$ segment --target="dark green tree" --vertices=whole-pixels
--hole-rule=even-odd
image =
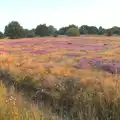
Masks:
[[[88,29],[88,33],[91,34],[98,34],[99,32],[98,28],[94,26],[89,26]]]
[[[90,32],[88,30],[89,26],[85,25],[83,25],[79,28],[80,34],[88,34]]]
[[[90,26],[85,25],[81,26],[79,30],[80,30],[80,34],[98,34],[99,31],[97,27],[93,26]]]
[[[66,35],[66,33],[68,29],[68,27],[63,27],[59,29],[58,33],[61,35]]]
[[[20,38],[24,37],[24,31],[22,26],[16,21],[14,21],[10,22],[7,26],[5,26],[4,34],[6,34],[4,35],[12,39]]]
[[[76,25],[72,24],[71,25],[63,27],[59,29],[58,34],[63,35],[67,35],[67,32],[69,28],[78,28]]]
[[[53,27],[55,26],[49,25],[48,28],[49,35],[54,35],[57,30],[56,28]]]
[[[66,28],[68,29],[74,27],[74,28],[78,28],[79,27],[73,24],[70,25]]]
[[[43,36],[48,36],[49,35],[49,31],[47,26],[45,25],[47,24],[41,24],[37,26],[35,30],[35,34],[38,36],[45,37]]]
[[[98,34],[101,35],[105,34],[105,30],[104,27],[103,29],[101,25],[98,30],[99,31]]]
[[[35,30],[33,28],[32,30],[24,29],[24,37],[28,37],[27,38],[31,37],[35,37]]]
[[[115,26],[111,28],[112,35],[113,34],[120,35],[120,27]]]

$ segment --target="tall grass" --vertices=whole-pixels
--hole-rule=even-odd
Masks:
[[[22,95],[14,93],[14,90],[10,91],[12,92],[9,91],[9,94],[3,83],[1,81],[0,84],[0,120],[55,120],[57,119],[53,116],[49,117],[51,116],[45,116],[42,111],[40,111],[38,107],[34,104],[33,103],[29,103],[20,96]]]
[[[20,64],[16,66],[15,58],[10,65],[11,58],[6,57],[1,57],[0,62],[0,77],[5,85],[8,86],[14,85],[15,89],[21,92],[22,91],[30,100],[34,99],[38,103],[44,100],[44,103],[51,111],[57,115],[61,116],[62,119],[75,120],[120,120],[120,87],[119,75],[112,75],[104,72],[104,73],[96,71],[88,72],[83,70],[75,72],[75,71],[71,72],[71,70],[67,68],[62,67],[47,69],[41,66],[35,68],[37,72],[31,73],[30,68],[31,62],[27,67],[27,63],[24,63],[20,62]],[[22,98],[18,98],[18,95],[15,94],[9,95],[2,83],[0,86],[0,116],[2,120],[28,120],[42,120],[46,119],[51,120],[55,119],[46,115],[42,115],[42,112],[35,105],[31,106],[31,102],[26,104]],[[17,97],[21,102],[16,102]],[[76,75],[70,76],[72,73]],[[80,76],[78,78],[74,76]],[[43,84],[47,83],[50,85]]]
[[[46,88],[40,84],[38,86],[37,80],[33,77],[28,75],[22,74],[17,74],[17,75],[9,71],[0,71],[0,76],[10,81],[14,81],[13,84],[15,84],[16,88],[21,87],[18,89],[22,89],[22,92],[27,92],[28,97],[37,101],[37,102],[41,102],[41,98],[50,110],[53,112],[62,117],[62,119],[66,119],[70,120],[74,119],[83,120],[120,120],[120,87],[119,76],[114,76],[112,74],[110,78],[109,76],[109,81],[105,80],[103,80],[107,75],[106,76],[102,76],[103,79],[97,78],[93,80],[92,79],[88,79],[80,81],[79,78],[77,78],[70,76],[63,76],[55,77],[59,82],[55,85],[50,88]],[[35,119],[33,118],[28,116],[32,116],[33,114],[31,111],[32,107],[31,109],[20,110],[22,111],[20,113],[19,109],[23,109],[26,105],[22,104],[23,108],[22,108],[18,106],[17,109],[19,112],[17,112],[18,116],[21,115],[21,117],[26,115],[27,113],[28,119]],[[39,111],[38,115],[37,120],[39,120],[39,115],[41,114]],[[10,107],[10,111],[15,109],[13,109],[11,105]],[[6,112],[14,116],[16,115],[12,113]],[[46,80],[42,77],[38,79],[41,79]],[[5,103],[7,106],[7,110],[9,106]],[[12,98],[13,100],[14,102],[14,98]],[[5,114],[2,115],[5,116]]]

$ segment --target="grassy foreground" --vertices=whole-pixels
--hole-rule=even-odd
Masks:
[[[50,88],[44,88],[43,84],[38,84],[37,80],[38,79],[31,76],[22,74],[15,74],[11,72],[8,70],[4,70],[0,71],[0,77],[3,78],[3,81],[6,86],[10,86],[14,85],[15,89],[20,92],[22,91],[25,95],[26,96],[27,95],[29,99],[39,102],[44,101],[44,103],[48,108],[48,110],[50,110],[57,115],[61,116],[61,118],[67,120],[65,119],[73,120],[71,119],[86,120],[120,120],[120,89],[119,76],[112,75],[105,73],[101,72],[97,72],[97,76],[96,79],[89,79],[85,81],[78,82],[78,81],[75,82],[76,78],[74,77],[70,77],[62,76],[57,78],[59,81],[54,87]],[[22,106],[19,102],[19,104],[11,105],[12,104],[14,104],[14,99],[17,99],[13,97],[8,98],[8,102],[10,98],[11,99],[13,100],[13,103],[5,102],[4,97],[7,93],[2,83],[0,92],[1,98],[0,116],[3,117],[2,120],[7,119],[6,116],[10,116],[9,117],[7,117],[12,119],[17,116],[16,120],[19,116],[20,117],[24,120],[24,119],[33,120],[37,120],[41,119],[40,112],[40,111],[32,106],[27,108],[24,108],[26,105],[22,103]],[[39,76],[39,80],[41,80],[44,78]],[[52,118],[48,118],[48,117],[45,119],[54,119]],[[104,81],[103,78],[108,78]],[[5,114],[10,114],[8,115]]]
[[[0,82],[0,120],[57,120],[57,117],[51,116],[45,116],[42,111],[39,110],[37,106],[33,103],[28,103],[25,99],[24,101],[20,94],[18,94],[14,93],[14,90],[9,91],[9,94],[6,88],[2,82]]]

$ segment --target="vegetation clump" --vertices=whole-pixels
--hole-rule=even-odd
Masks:
[[[67,30],[67,35],[70,36],[79,36],[80,35],[79,30],[79,29],[75,27],[72,27]]]

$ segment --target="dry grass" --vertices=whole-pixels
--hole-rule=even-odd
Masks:
[[[57,86],[53,86],[53,91],[51,90],[52,88],[48,89],[49,93],[51,91],[59,96],[59,101],[56,102],[56,97],[54,103],[63,113],[64,115],[64,110],[62,111],[63,108],[59,108],[60,103],[61,107],[66,106],[69,112],[70,119],[76,119],[75,116],[79,117],[80,120],[120,120],[120,116],[119,112],[120,108],[120,88],[119,75],[113,75],[104,71],[100,71],[97,69],[91,68],[93,69],[77,69],[73,68],[73,64],[78,62],[82,58],[92,58],[99,57],[109,59],[119,59],[119,54],[120,38],[117,36],[110,37],[100,36],[82,36],[77,38],[72,37],[68,38],[69,37],[65,37],[51,38],[53,37],[40,38],[16,40],[12,41],[2,40],[0,42],[0,50],[6,50],[12,52],[1,52],[0,57],[0,70],[5,70],[9,71],[12,76],[14,76],[14,81],[23,84],[26,76],[32,76],[31,80],[32,86],[37,85],[37,87],[41,87],[42,82],[45,78],[44,87],[47,82],[51,87],[54,83],[56,84],[62,81],[62,83]],[[33,113],[37,116],[35,120],[40,120],[40,113],[37,107],[33,107],[25,110],[27,112],[19,113],[19,106],[25,107],[24,103],[20,103],[20,105],[15,105],[17,113],[12,113],[12,107],[10,107],[10,114],[11,116],[9,120],[12,120],[12,117],[26,114],[34,108],[34,112]],[[6,114],[5,113],[9,106],[4,101],[5,97],[1,97],[1,104],[0,102],[1,109],[0,113],[3,118],[0,119],[7,120],[7,118],[5,119]],[[40,53],[38,54],[30,53],[30,51],[25,51],[21,49],[26,48],[37,50],[42,49],[51,53],[43,53],[45,54]],[[71,88],[68,83],[63,83],[67,81],[67,79],[71,79],[75,82],[76,77],[78,81],[77,84],[78,87],[72,86]],[[97,50],[92,49],[87,45],[94,46],[98,46],[103,45],[103,49]],[[73,53],[82,54],[79,56],[66,56],[67,53]],[[9,93],[4,93],[5,89],[1,84],[0,88],[1,90],[0,95]],[[64,103],[64,99],[69,101],[68,103]],[[73,44],[68,45],[67,42],[71,42]],[[69,105],[66,104],[71,104],[72,107],[69,108]],[[15,42],[24,42],[22,43],[14,43]],[[107,45],[108,45],[106,49],[104,45]],[[33,117],[29,117],[25,119],[29,119]],[[2,106],[3,103],[6,107]],[[28,85],[31,82],[29,81]],[[16,120],[19,118],[15,118]],[[81,50],[80,48],[81,45]]]
[[[43,112],[39,110],[39,109],[35,104],[29,103],[22,98],[21,95],[19,95],[15,93],[14,94],[14,90],[9,91],[9,92],[8,94],[7,90],[4,85],[0,82],[0,120],[55,120],[57,119],[53,116],[49,117],[50,116],[46,117],[43,113]]]

